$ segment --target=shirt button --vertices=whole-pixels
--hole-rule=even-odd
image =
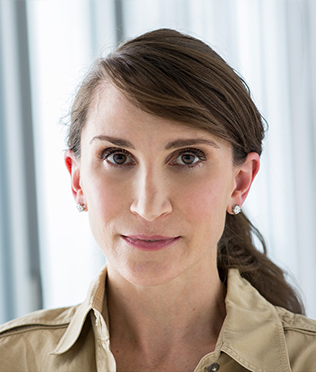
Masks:
[[[208,372],[216,372],[218,371],[220,367],[218,363],[214,363],[208,368]]]

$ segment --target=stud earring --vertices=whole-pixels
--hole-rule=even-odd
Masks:
[[[79,213],[84,211],[86,209],[86,205],[84,204],[77,204],[76,207]]]
[[[233,205],[232,207],[232,211],[234,215],[236,215],[240,213],[241,212],[241,208],[240,206],[236,204],[237,205]]]

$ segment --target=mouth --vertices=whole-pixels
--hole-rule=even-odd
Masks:
[[[142,250],[153,251],[159,250],[163,248],[165,248],[171,245],[181,238],[179,237],[181,236],[175,237],[168,237],[155,235],[155,236],[138,235],[134,235],[127,236],[121,235],[125,242],[134,247]]]

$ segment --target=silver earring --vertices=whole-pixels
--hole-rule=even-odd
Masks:
[[[236,204],[237,205],[233,205],[232,207],[232,211],[234,215],[236,215],[240,213],[241,212],[241,208],[240,206]]]
[[[76,207],[79,213],[84,211],[86,209],[86,205],[84,204],[77,204]]]

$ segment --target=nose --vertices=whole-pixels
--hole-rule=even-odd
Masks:
[[[147,171],[140,171],[138,176],[134,185],[134,198],[130,208],[131,212],[138,215],[148,221],[153,221],[161,216],[171,213],[172,209],[171,202],[169,198],[167,181],[163,174],[153,170]]]

